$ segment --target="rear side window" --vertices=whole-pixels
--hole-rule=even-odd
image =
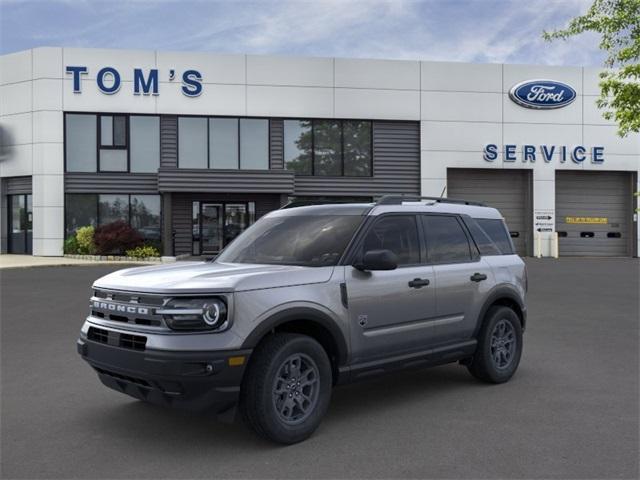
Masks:
[[[471,252],[469,242],[461,224],[457,218],[453,216],[422,216],[423,225],[425,230],[427,243],[428,259],[430,263],[458,263],[472,261]]]
[[[504,254],[513,254],[514,250],[513,245],[509,236],[506,226],[502,220],[498,219],[475,219],[479,225],[500,250]]]
[[[397,255],[398,259],[398,265],[420,264],[420,245],[415,216],[385,216],[376,221],[376,222],[366,236],[363,243],[363,253],[372,250],[386,249],[391,251]]]
[[[476,244],[481,255],[501,255],[502,252],[499,248],[482,228],[478,224],[473,218],[465,218],[464,221],[468,228],[474,241]]]

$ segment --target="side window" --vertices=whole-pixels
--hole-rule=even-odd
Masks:
[[[398,256],[398,265],[408,265],[420,263],[420,243],[417,228],[415,216],[397,216],[386,216],[377,220],[366,236],[363,243],[363,253],[370,250],[385,249],[392,251]]]
[[[499,219],[475,219],[479,225],[487,234],[500,250],[504,254],[513,254],[514,250],[507,228],[503,221]]]
[[[422,219],[426,235],[427,245],[428,259],[430,263],[458,263],[471,261],[471,252],[468,239],[458,219],[453,216],[446,216],[424,215]]]
[[[483,229],[478,224],[473,218],[465,218],[464,221],[468,228],[476,244],[481,255],[500,255],[503,253]]]

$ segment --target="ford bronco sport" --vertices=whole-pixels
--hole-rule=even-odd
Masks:
[[[470,202],[422,197],[385,196],[375,204],[338,204],[283,208],[265,215],[221,252],[215,260],[126,269],[109,274],[94,282],[89,312],[77,342],[78,352],[94,368],[104,385],[147,402],[212,411],[233,419],[237,405],[246,423],[263,437],[286,444],[302,441],[313,433],[327,410],[333,386],[401,368],[459,362],[482,382],[501,383],[511,379],[520,361],[526,317],[525,295],[527,284],[525,265],[514,249],[502,216],[497,210]]]

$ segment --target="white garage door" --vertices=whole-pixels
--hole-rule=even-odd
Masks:
[[[556,228],[559,238],[559,255],[564,256],[633,256],[632,203],[632,176],[630,172],[590,172],[556,171]]]
[[[452,169],[447,170],[447,197],[459,199],[480,201],[499,210],[505,219],[517,252],[521,255],[531,255],[531,231],[532,227],[531,212],[531,172],[526,170],[492,169]]]

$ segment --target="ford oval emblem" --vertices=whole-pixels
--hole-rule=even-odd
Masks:
[[[541,109],[554,109],[563,107],[568,105],[574,101],[576,97],[576,91],[567,84],[551,80],[539,79],[541,80],[530,80],[516,84],[512,88],[509,93],[510,98],[516,103],[526,108]]]

